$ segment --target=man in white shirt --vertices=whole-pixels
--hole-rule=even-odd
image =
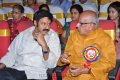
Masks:
[[[60,6],[63,10],[65,15],[66,15],[68,10],[72,5],[72,0],[51,0],[51,3],[54,5]]]
[[[98,13],[98,8],[96,4],[90,0],[80,0],[74,4],[80,4],[83,8],[84,12],[86,10],[91,10],[97,13]]]
[[[59,39],[57,35],[54,31],[50,29],[50,25],[52,21],[53,17],[52,14],[47,11],[41,10],[42,11],[37,11],[34,16],[34,24],[36,25],[28,29],[23,32],[20,33],[11,44],[8,50],[8,52],[0,61],[1,62],[0,67],[0,80],[21,80],[36,79],[43,80],[47,79],[47,75],[46,70],[49,68],[53,68],[55,67],[59,57],[60,57],[61,52],[60,43]]]

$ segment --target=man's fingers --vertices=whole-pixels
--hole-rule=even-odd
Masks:
[[[63,57],[67,59],[70,55],[71,57],[71,53],[65,53],[67,54],[63,54]]]
[[[69,56],[67,57],[71,56],[71,53],[66,54]]]
[[[65,63],[69,63],[71,62],[67,59],[62,58],[64,59],[61,60]]]
[[[67,58],[72,55],[70,53],[66,53],[62,55],[61,58],[61,62],[68,64],[70,63],[70,62]]]

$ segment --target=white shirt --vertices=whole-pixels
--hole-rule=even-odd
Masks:
[[[84,11],[87,10],[91,10],[97,13],[98,13],[98,8],[96,4],[90,0],[88,0],[83,4],[79,1],[74,4],[80,4],[82,6]]]
[[[38,41],[35,41],[32,35],[32,33],[35,27],[34,26],[20,33],[11,44],[8,50],[8,53],[2,58],[0,62],[5,64],[8,68],[9,67],[22,71],[25,71],[26,75],[28,79],[47,79],[46,69],[55,67],[59,57],[60,57],[61,52],[61,48],[59,39],[57,34],[52,30],[49,31],[47,35],[45,35],[45,39],[50,50],[49,55],[49,56],[48,60],[44,61],[43,56],[42,50],[41,46],[36,42]]]

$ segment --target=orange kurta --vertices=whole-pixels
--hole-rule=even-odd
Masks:
[[[91,74],[83,74],[76,77],[72,77],[69,72],[69,70],[66,75],[63,79],[64,80],[108,80],[108,72],[114,68],[115,66],[116,60],[116,56],[115,47],[113,41],[109,35],[105,33],[102,29],[98,28],[96,30],[90,33],[87,37],[83,36],[81,36],[77,30],[72,34],[71,34],[69,38],[66,46],[65,53],[70,51],[71,55],[68,59],[70,60],[70,66],[69,64],[70,68],[72,66],[80,66],[80,67],[84,66],[84,65],[86,61],[83,57],[83,53],[82,55],[84,49],[89,46],[93,46],[97,48],[100,52],[100,56],[98,60],[96,62],[92,62],[90,66],[89,66],[91,69]],[[60,66],[65,65],[63,64],[59,61],[58,60],[58,65]]]

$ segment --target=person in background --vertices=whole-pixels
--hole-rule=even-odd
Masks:
[[[37,79],[42,80],[46,80],[47,78],[47,69],[55,67],[59,57],[60,57],[61,52],[60,43],[58,36],[54,31],[50,29],[50,25],[52,21],[53,17],[52,14],[47,11],[43,10],[39,10],[41,11],[37,11],[34,15],[34,22],[35,26],[31,27],[24,31],[19,34],[14,40],[11,44],[6,55],[0,60],[0,80],[25,80],[32,79],[36,80]]]
[[[39,6],[39,10],[41,10],[42,9],[50,12],[49,6],[47,4],[43,4]]]
[[[115,69],[111,71],[109,75],[116,76],[117,72],[119,68],[120,62],[120,2],[118,1],[114,1],[116,2],[112,2],[109,6],[107,10],[108,16],[109,17],[106,19],[111,20],[114,22],[115,22],[116,26],[115,30],[116,28],[115,33],[115,40],[116,54],[116,65]],[[109,27],[109,26],[108,25],[108,27]]]
[[[66,17],[66,15],[68,10],[72,5],[72,0],[53,0],[50,2],[54,5],[60,6],[63,10]]]
[[[7,21],[9,25],[10,31],[11,36],[10,37],[11,43],[13,41],[15,37],[19,34],[19,32],[17,28],[17,25],[21,22],[26,21],[30,21],[30,19],[24,16],[24,7],[21,5],[17,4],[13,6],[12,11],[12,18],[14,19],[10,19]]]
[[[53,0],[46,0],[46,4],[51,5],[52,4],[51,1]]]
[[[97,14],[93,11],[87,10],[82,13],[81,14],[79,18],[79,22],[77,25],[78,29],[76,30],[70,35],[68,40],[66,46],[65,50],[63,54],[58,61],[58,66],[60,66],[64,65],[69,64],[69,70],[68,70],[66,75],[63,78],[63,80],[108,80],[108,75],[109,71],[110,71],[115,67],[116,61],[116,56],[115,47],[112,39],[105,31],[98,27],[98,19]]]
[[[27,0],[27,4],[26,5],[32,9],[33,9],[34,13],[35,12],[39,9],[39,5],[35,4],[37,3],[37,0]]]
[[[87,10],[91,10],[96,12],[97,14],[98,12],[98,8],[96,4],[90,0],[80,0],[74,4],[78,4],[82,6],[84,11]]]
[[[76,26],[79,20],[80,15],[83,11],[83,9],[80,5],[76,4],[74,5],[72,5],[70,9],[71,17],[72,21],[70,22],[66,22],[64,28],[64,30],[61,37],[62,47],[62,51],[64,51],[65,46],[67,42],[67,40],[70,34],[70,32],[76,30]]]
[[[115,22],[116,26],[116,41],[115,42],[117,55],[117,59],[119,59],[120,61],[120,2],[116,1],[116,2],[111,3],[108,8],[108,20],[111,20]]]

